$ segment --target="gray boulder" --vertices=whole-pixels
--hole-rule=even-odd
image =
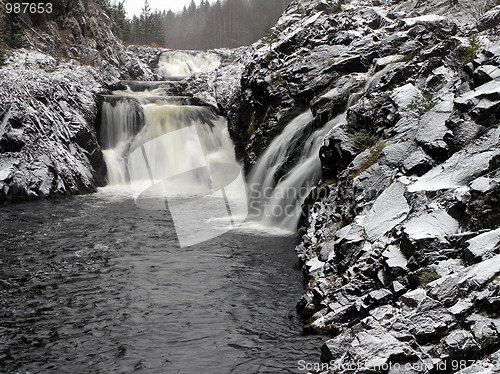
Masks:
[[[497,27],[500,23],[500,6],[497,6],[485,13],[478,21],[476,26],[479,32],[484,31],[493,28]]]

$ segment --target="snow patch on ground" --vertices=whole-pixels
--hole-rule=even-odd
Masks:
[[[403,19],[403,21],[406,25],[410,27],[415,25],[418,23],[431,23],[439,21],[446,20],[446,17],[441,16],[433,14],[427,14],[429,15],[425,15],[409,18]]]
[[[475,256],[480,257],[487,252],[490,251],[497,246],[500,242],[500,227],[498,229],[486,232],[475,237],[467,241],[468,245],[467,250]]]
[[[408,191],[412,192],[423,191],[435,191],[443,189],[449,189],[467,186],[476,176],[488,172],[489,162],[492,157],[500,153],[500,150],[490,150],[474,154],[470,154],[465,150],[456,153],[452,156],[444,163],[435,167],[421,177],[412,185],[408,186]],[[462,165],[458,169],[457,165]]]
[[[414,99],[422,97],[420,92],[413,84],[409,83],[400,87],[399,87],[394,90],[391,96],[392,100],[399,106],[397,107],[403,108],[407,107]]]
[[[406,259],[399,248],[393,245],[391,245],[387,247],[387,248],[382,254],[387,264],[390,268],[400,268],[404,270],[408,269],[407,268],[407,261]]]

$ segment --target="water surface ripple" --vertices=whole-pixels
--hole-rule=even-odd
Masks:
[[[297,360],[318,361],[321,337],[303,336],[295,305],[302,292],[302,274],[296,267],[296,259],[293,249],[297,237],[269,236],[233,231],[215,239],[189,248],[179,248],[171,220],[167,213],[139,210],[129,197],[100,194],[6,206],[0,210],[0,372],[8,373],[297,373]]]

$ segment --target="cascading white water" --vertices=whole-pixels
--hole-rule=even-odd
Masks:
[[[208,108],[177,104],[167,97],[158,98],[162,90],[138,92],[127,90],[120,93],[124,100],[114,100],[114,105],[106,101],[103,106],[103,125],[102,129],[105,160],[107,164],[109,183],[114,185],[135,184],[146,184],[150,193],[163,195],[166,190],[201,194],[220,189],[223,182],[230,184],[238,178],[240,171],[234,156],[234,148],[228,133],[225,119],[215,115]],[[277,227],[294,232],[300,215],[301,206],[305,199],[321,178],[321,167],[319,152],[323,139],[329,131],[345,122],[345,111],[308,136],[304,143],[303,138],[312,124],[313,116],[310,109],[291,121],[271,143],[249,175],[248,182],[251,215],[267,226]],[[395,65],[388,65],[367,80],[363,88],[350,96],[347,106],[354,105],[360,97],[360,93],[378,83],[383,75]],[[231,207],[222,187],[225,204],[233,220],[233,212],[238,211],[240,218],[247,215],[246,209],[241,209],[241,201]],[[233,191],[239,198],[246,193],[241,183]],[[143,115],[142,123],[137,115],[138,107]],[[189,221],[183,221],[179,227],[189,226]],[[184,230],[184,235],[189,236],[189,231]],[[192,210],[196,211],[196,206],[191,206]],[[293,155],[300,151],[299,157]],[[212,233],[205,233],[207,238]],[[290,165],[291,159],[296,160]],[[282,175],[283,170],[288,170]]]
[[[317,184],[321,177],[321,163],[319,157],[319,150],[324,137],[332,128],[341,124],[345,118],[345,113],[340,114],[320,129],[313,132],[306,140],[298,160],[292,169],[276,182],[276,173],[285,163],[290,155],[296,148],[305,130],[313,119],[312,112],[308,110],[291,121],[279,136],[274,139],[251,172],[249,178],[250,202],[251,214],[259,219],[263,224],[275,226],[290,231],[294,231],[300,216],[301,205],[310,192]]]
[[[164,52],[159,59],[158,68],[158,73],[164,77],[183,76],[188,76],[200,72],[204,72],[216,69],[220,65],[221,61],[219,57],[215,54],[206,52],[199,52],[195,54],[183,52]]]
[[[128,152],[129,146],[135,132],[134,128],[137,127],[137,108],[131,103],[127,101],[121,101],[114,104],[105,101],[102,108],[101,139],[104,159],[106,163],[108,171],[108,184],[113,185],[118,185],[125,184],[127,178],[126,165],[126,161],[124,157]]]
[[[158,97],[159,100],[164,93],[163,88],[147,89],[143,91],[134,91],[128,87],[126,90],[122,90],[114,91],[114,95],[125,97],[129,97],[133,99],[142,104],[150,103],[151,98]]]
[[[311,111],[309,110],[293,119],[284,129],[280,135],[273,140],[252,170],[248,179],[250,206],[250,214],[266,226],[270,225],[290,231],[295,231],[300,216],[301,206],[311,191],[317,184],[321,178],[321,163],[319,157],[319,150],[323,140],[329,131],[345,122],[347,109],[356,103],[363,92],[379,83],[382,77],[398,63],[387,65],[382,69],[368,78],[362,89],[350,95],[345,111],[326,123],[323,127],[315,131],[308,137],[294,166],[276,182],[276,175],[287,161],[298,145],[308,125],[313,119]]]
[[[172,176],[181,174],[187,170],[194,170],[208,163],[236,163],[232,143],[227,130],[227,124],[224,118],[214,115],[209,108],[202,107],[169,105],[171,104],[143,104],[145,127],[136,135],[131,143],[131,152],[147,143],[148,168],[144,167],[142,153],[136,152],[127,160],[132,183],[152,179],[152,183],[157,183]],[[196,176],[191,175],[194,179],[183,180],[178,186],[171,185],[170,189],[197,189],[208,182],[200,175]],[[179,131],[178,136],[164,136]]]
[[[290,153],[294,150],[301,138],[307,126],[313,118],[311,111],[309,110],[298,116],[285,127],[282,133],[273,140],[252,170],[248,179],[248,186],[250,191],[251,207],[253,215],[261,216],[261,212],[257,211],[270,196],[265,196],[271,188],[275,186],[275,173],[282,167]]]
[[[235,158],[234,147],[227,128],[227,120],[213,113],[209,107],[180,105],[170,98],[153,96],[147,90],[142,93],[120,92],[121,96],[110,98],[114,105],[108,102],[103,105],[102,143],[109,147],[104,151],[108,172],[109,184],[114,184],[119,191],[128,190],[134,197],[136,205],[140,208],[150,210],[168,210],[176,231],[180,246],[190,246],[213,238],[233,228],[247,217],[247,203],[245,186],[241,169]]]
[[[157,183],[174,175],[181,174],[185,171],[195,169],[206,163],[236,163],[234,155],[234,148],[227,130],[227,124],[224,118],[214,115],[209,108],[205,107],[175,105],[166,101],[161,101],[140,105],[144,114],[144,125],[138,132],[138,126],[135,121],[137,107],[129,101],[118,102],[114,106],[109,103],[103,103],[103,142],[105,146],[104,154],[108,169],[108,185],[115,185]],[[182,189],[199,187],[203,182],[200,178],[196,180],[185,180],[182,186],[176,186]],[[146,147],[148,166],[145,166],[142,152],[134,152],[142,147]],[[163,136],[183,129],[184,138],[180,139],[175,136]],[[197,130],[190,133],[189,128]],[[195,146],[199,142],[201,148]]]
[[[115,147],[121,143],[128,141],[133,134],[137,116],[136,107],[127,101],[118,101],[114,105],[108,102],[103,102],[102,113],[102,125],[101,125],[103,136],[103,141],[102,146],[106,149]]]

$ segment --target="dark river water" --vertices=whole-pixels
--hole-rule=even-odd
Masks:
[[[302,336],[302,324],[295,311],[295,304],[303,292],[302,275],[297,268],[294,247],[297,237],[262,235],[257,232],[233,231],[207,242],[186,248],[179,248],[169,213],[137,209],[131,197],[118,197],[102,192],[92,195],[0,207],[0,373],[298,373],[298,361],[319,362],[319,348],[324,337]]]

